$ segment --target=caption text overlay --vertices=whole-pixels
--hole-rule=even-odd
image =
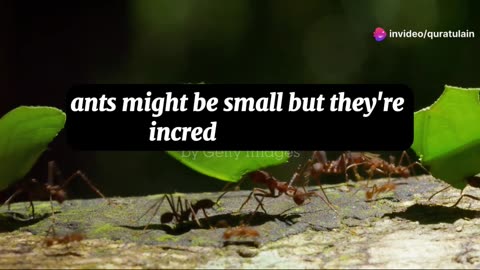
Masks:
[[[89,85],[75,85],[67,92],[67,118],[66,129],[68,142],[77,150],[310,150],[314,149],[333,150],[378,150],[383,151],[406,150],[413,142],[413,95],[410,89],[403,85],[338,85],[292,84],[176,84],[154,85]]]

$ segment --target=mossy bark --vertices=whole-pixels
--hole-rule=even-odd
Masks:
[[[109,205],[103,199],[66,201],[63,205],[54,204],[55,215],[51,215],[50,202],[35,202],[37,218],[33,220],[25,220],[29,213],[25,203],[12,205],[12,212],[1,214],[0,268],[253,268],[296,268],[393,267],[465,267],[478,268],[480,264],[480,245],[477,240],[480,230],[479,203],[466,198],[457,208],[448,208],[459,196],[459,190],[450,189],[428,201],[429,195],[445,186],[442,182],[426,176],[416,178],[396,179],[397,187],[395,191],[379,195],[378,199],[366,203],[364,183],[359,183],[354,187],[324,185],[329,198],[336,207],[338,213],[333,212],[320,198],[312,198],[309,204],[298,207],[286,196],[264,200],[268,215],[262,212],[252,217],[250,214],[257,205],[253,198],[240,213],[235,213],[248,195],[248,191],[231,192],[221,199],[221,206],[207,210],[208,220],[199,212],[201,228],[194,221],[176,226],[172,224],[159,224],[159,214],[170,210],[165,201],[146,231],[142,230],[153,212],[138,220],[162,195],[133,198],[113,198],[114,204]],[[260,237],[224,240],[225,225],[233,227],[245,222],[259,232]],[[80,233],[86,237],[83,241],[46,246],[47,232],[53,225],[58,236]],[[192,201],[209,198],[215,201],[219,194],[215,193],[198,194],[174,194]],[[375,180],[375,184],[380,185],[387,180]],[[476,190],[471,188],[468,193],[475,194]]]

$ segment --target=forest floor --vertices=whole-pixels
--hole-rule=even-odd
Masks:
[[[60,205],[54,203],[54,216],[49,202],[35,202],[36,219],[29,218],[28,202],[13,204],[10,211],[2,210],[0,216],[0,268],[253,268],[480,268],[480,203],[466,197],[456,208],[449,207],[459,198],[460,190],[451,188],[428,201],[429,196],[447,185],[429,176],[420,176],[416,178],[393,179],[397,186],[394,191],[380,194],[374,201],[366,201],[364,182],[358,182],[354,188],[343,185],[323,185],[328,196],[336,207],[337,213],[333,212],[320,198],[312,198],[310,203],[296,207],[291,198],[284,195],[277,198],[266,198],[264,202],[267,215],[262,211],[253,217],[249,214],[256,208],[256,202],[253,198],[240,213],[235,213],[248,195],[250,191],[239,191],[227,193],[216,207],[207,210],[208,220],[199,212],[200,226],[192,221],[176,227],[172,224],[160,224],[159,214],[150,222],[149,228],[143,230],[153,212],[138,220],[163,194],[143,197],[113,198],[114,204],[108,204],[104,199],[70,200]],[[259,233],[259,237],[231,238],[226,241],[223,237],[225,231],[246,222]],[[85,239],[66,244],[51,242],[53,235],[47,233],[55,220],[55,233],[58,238],[76,233],[82,235]],[[216,200],[220,193],[204,193],[200,194],[174,194],[174,197],[187,198],[194,201],[207,198]],[[158,213],[169,212],[169,204],[165,200]],[[479,196],[480,191],[470,187],[465,193]],[[386,179],[371,181],[379,186],[385,183]]]

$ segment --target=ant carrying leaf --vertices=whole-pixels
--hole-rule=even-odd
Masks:
[[[93,191],[102,198],[107,200],[110,205],[111,201],[102,194],[99,189],[95,187],[87,176],[83,172],[79,171],[74,172],[74,173],[60,184],[55,184],[54,181],[63,178],[59,169],[54,161],[50,161],[48,164],[48,175],[46,183],[41,183],[36,179],[32,179],[29,181],[23,181],[15,184],[1,193],[5,194],[6,191],[11,190],[16,190],[3,202],[2,206],[7,205],[10,211],[10,204],[17,199],[21,199],[20,196],[25,195],[31,206],[33,218],[35,215],[33,200],[43,200],[49,197],[50,202],[55,201],[61,204],[67,199],[66,187],[75,179],[80,179]],[[53,204],[52,206],[52,214],[53,212]]]
[[[258,204],[253,214],[255,214],[260,207],[266,214],[267,212],[263,205],[264,198],[277,198],[284,194],[289,197],[292,198],[296,205],[303,205],[307,199],[314,197],[318,197],[324,201],[332,210],[336,212],[335,209],[324,192],[325,199],[314,191],[308,192],[303,185],[303,191],[292,185],[296,182],[304,175],[304,170],[310,166],[308,162],[304,167],[300,166],[298,170],[294,174],[289,182],[284,182],[278,180],[267,172],[263,171],[258,171],[250,173],[249,176],[253,183],[264,185],[268,189],[264,189],[255,187],[241,206],[238,211],[239,213],[252,197],[254,197]],[[217,203],[223,195],[224,196],[229,191],[225,191],[217,200]],[[242,183],[242,181],[238,184]]]
[[[388,162],[379,156],[381,155],[364,152],[359,152],[354,154],[358,156],[357,161],[347,167],[347,170],[351,168],[357,168],[358,166],[362,166],[368,174],[367,187],[369,187],[369,182],[376,172],[388,177],[390,182],[392,176],[397,176],[407,178],[414,174],[413,166],[417,166],[429,174],[428,170],[419,162],[412,162],[407,152],[403,151],[397,164],[394,156],[390,156]],[[406,165],[402,165],[404,160],[407,160],[408,164]]]

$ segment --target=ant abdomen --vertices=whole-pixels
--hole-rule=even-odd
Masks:
[[[170,212],[165,212],[167,213],[162,214],[160,220],[162,224],[164,223],[168,223],[172,221],[174,217],[174,214]]]
[[[202,199],[198,201],[197,201],[194,206],[194,210],[197,211],[200,209],[208,209],[213,207],[216,203],[213,201],[209,199]]]

